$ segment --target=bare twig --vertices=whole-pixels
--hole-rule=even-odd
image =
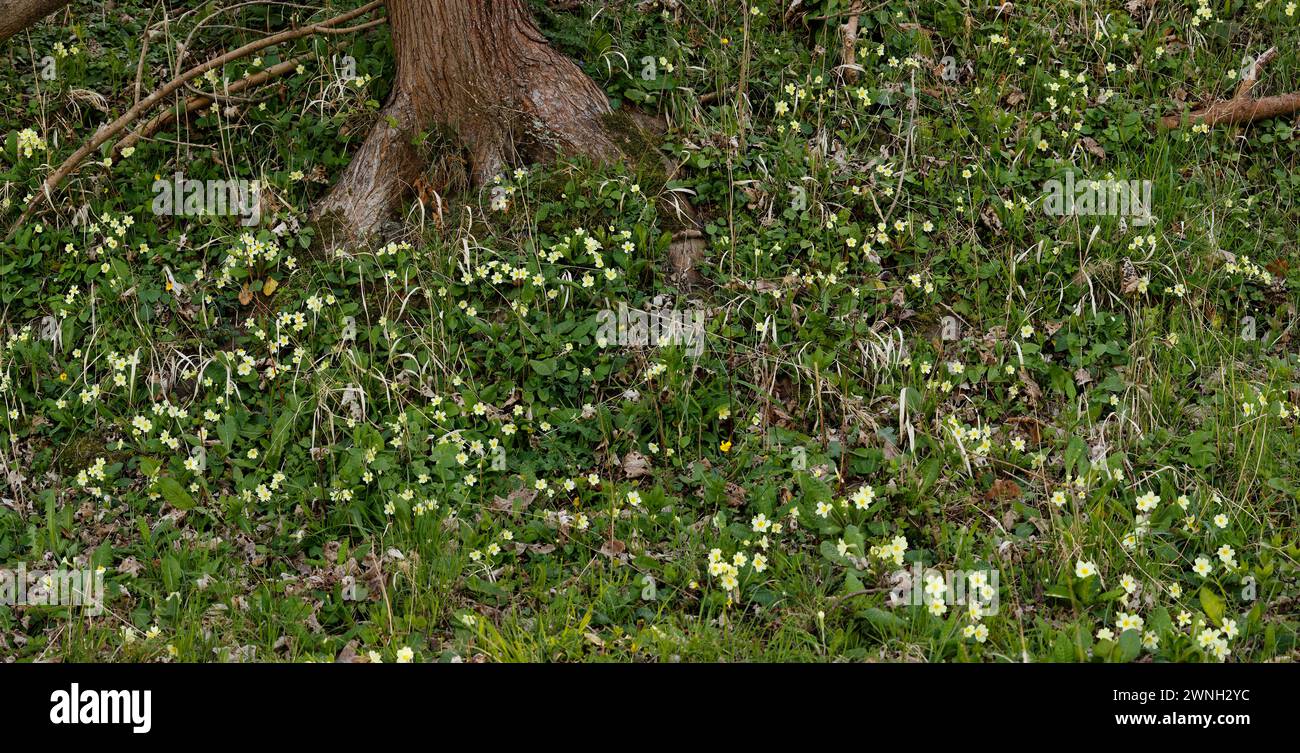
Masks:
[[[143,71],[146,58],[150,43],[150,35],[147,30],[143,36],[141,51],[138,61],[134,83],[134,95],[133,104],[138,103],[141,96]],[[151,25],[157,9],[156,4],[151,10],[149,21],[146,24],[146,30]]]
[[[340,29],[335,27],[383,6],[383,0],[376,0],[361,7],[322,22],[276,34],[248,44],[192,68],[169,82],[136,104],[114,122],[102,128],[87,142],[45,179],[40,190],[6,234],[6,240],[11,239],[17,230],[33,213],[43,197],[53,205],[52,191],[87,157],[141,116],[189,81],[230,62],[271,46],[318,34],[342,33],[358,31],[378,25],[382,19]]]
[[[195,112],[213,104],[214,100],[205,94],[201,93],[185,101],[183,109],[170,109],[158,114],[114,145],[114,154],[119,153],[123,149],[133,146],[141,140],[152,136],[168,123],[179,118],[183,114]],[[278,64],[246,78],[242,78],[230,84],[225,93],[233,94],[284,76],[295,70],[299,64],[313,56],[309,54],[296,57]]]

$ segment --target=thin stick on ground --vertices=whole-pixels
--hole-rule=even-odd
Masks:
[[[1256,59],[1242,79],[1233,98],[1214,102],[1189,113],[1185,116],[1181,114],[1166,116],[1160,121],[1164,128],[1171,129],[1177,128],[1186,121],[1190,124],[1204,124],[1212,127],[1219,124],[1243,125],[1258,120],[1287,115],[1300,111],[1300,92],[1259,98],[1250,95],[1258,81],[1260,70],[1277,55],[1277,48],[1271,48]]]
[[[341,29],[335,27],[385,5],[384,0],[377,0],[351,11],[315,24],[279,33],[251,43],[194,67],[170,81],[136,104],[111,124],[101,129],[42,182],[41,188],[6,234],[5,240],[9,240],[36,209],[43,197],[53,205],[52,191],[87,157],[113,138],[131,123],[153,108],[187,82],[221,66],[271,46],[318,34],[347,33],[368,29],[383,23],[383,18]]]
[[[200,110],[213,104],[214,100],[207,96],[199,95],[187,99],[183,108],[171,109],[159,113],[144,125],[136,129],[114,145],[113,150],[116,154],[144,139],[151,137],[167,124],[187,114]],[[299,56],[270,67],[256,74],[234,81],[226,88],[224,93],[234,94],[242,91],[282,77],[296,70],[297,66],[313,56],[309,54]]]

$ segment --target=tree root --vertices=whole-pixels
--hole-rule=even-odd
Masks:
[[[339,179],[313,214],[326,250],[360,240],[377,232],[380,225],[399,205],[422,171],[422,162],[410,139],[416,126],[409,102],[401,93],[395,93],[379,114],[379,118]]]
[[[633,116],[612,112],[604,91],[572,61],[552,48],[533,22],[525,4],[516,0],[487,3],[414,0],[387,4],[398,70],[391,100],[382,118],[312,217],[327,226],[320,234],[327,254],[341,246],[365,242],[383,223],[429,168],[409,144],[421,130],[436,125],[452,135],[462,151],[471,187],[489,187],[510,165],[550,161],[562,156],[582,156],[599,163],[627,162],[638,175],[651,170],[656,177],[671,171],[658,151],[658,140],[646,137],[644,126]],[[677,234],[669,257],[675,279],[694,279],[695,261],[704,246],[701,237]],[[694,228],[694,211],[679,206],[670,221],[670,232]]]
[[[858,38],[860,18],[858,14],[850,15],[849,21],[839,27],[842,45],[841,54],[841,63],[838,68],[844,81],[850,84],[855,83],[862,69],[856,62],[856,46]]]
[[[404,95],[386,105],[369,134],[333,187],[312,213],[325,254],[366,241],[378,233],[384,222],[422,182],[421,178],[430,168],[410,143],[420,125]],[[628,114],[628,122],[617,129],[535,121],[525,141],[517,141],[499,132],[480,129],[472,142],[465,145],[468,185],[478,188],[491,185],[510,163],[526,157],[539,162],[569,153],[584,139],[590,139],[579,153],[605,163],[621,161],[635,167],[647,159],[654,159],[667,176],[673,167],[645,140],[626,138],[624,128],[634,128],[646,139],[648,116]],[[684,288],[700,282],[697,264],[706,250],[696,211],[684,197],[669,190],[660,200],[662,215],[673,234],[667,254],[671,282]]]
[[[1239,84],[1237,91],[1232,99],[1217,101],[1186,114],[1186,122],[1193,124],[1204,124],[1212,127],[1219,124],[1241,125],[1264,119],[1292,114],[1300,110],[1300,92],[1259,98],[1250,95],[1258,81],[1260,69],[1277,55],[1276,48],[1271,48],[1257,58]],[[1166,129],[1177,128],[1184,123],[1184,114],[1165,116],[1160,123]]]

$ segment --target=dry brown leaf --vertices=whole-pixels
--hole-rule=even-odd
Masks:
[[[368,597],[373,600],[380,598],[385,588],[385,578],[382,568],[382,563],[374,553],[370,551],[364,559],[366,570],[362,575],[362,579],[368,591]]]
[[[980,214],[980,221],[996,235],[1001,235],[1003,232],[1003,226],[1001,221],[992,205],[985,205]]]
[[[1138,291],[1141,280],[1141,278],[1132,262],[1126,258],[1123,263],[1122,270],[1122,277],[1121,292],[1125,295],[1131,295]]]
[[[997,479],[986,493],[986,498],[991,501],[1004,501],[1018,499],[1022,493],[1020,487],[1013,481],[1009,479]]]
[[[630,479],[638,478],[649,474],[651,467],[649,459],[644,455],[636,450],[632,450],[625,455],[622,460],[621,465],[625,478]]]
[[[1038,420],[1029,416],[1014,416],[1005,420],[1010,424],[1019,426],[1027,435],[1031,443],[1035,445],[1041,444],[1041,433]]]
[[[536,497],[538,491],[526,487],[522,487],[511,492],[505,497],[495,496],[488,508],[495,512],[511,513],[524,511],[529,507]]]
[[[360,658],[356,650],[357,644],[357,640],[352,640],[346,644],[336,657],[335,663],[358,663]]]
[[[1020,378],[1025,389],[1028,402],[1032,405],[1036,405],[1041,401],[1042,395],[1041,389],[1037,384],[1030,376],[1026,370],[1022,368],[1019,373]]]

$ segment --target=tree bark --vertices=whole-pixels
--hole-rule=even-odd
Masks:
[[[1218,101],[1189,113],[1186,120],[1190,124],[1205,124],[1212,127],[1221,124],[1242,125],[1265,119],[1293,114],[1300,111],[1300,92],[1259,98],[1245,97]],[[1178,128],[1183,122],[1183,115],[1172,115],[1162,118],[1162,125],[1168,129]]]
[[[0,0],[0,43],[59,9],[68,4],[71,0]]]
[[[466,153],[472,183],[486,185],[508,165],[522,160],[544,161],[561,154],[582,155],[601,161],[620,158],[621,151],[606,131],[603,119],[611,112],[605,93],[571,61],[551,48],[534,23],[522,0],[387,0],[397,70],[393,91],[375,126],[334,187],[315,211],[327,246],[370,236],[399,204],[424,168],[410,143],[415,135],[430,125],[442,126],[455,136]]]
[[[1212,127],[1219,124],[1244,125],[1258,120],[1293,114],[1300,111],[1300,92],[1260,98],[1254,98],[1253,91],[1260,79],[1261,70],[1277,56],[1277,47],[1271,47],[1253,61],[1242,78],[1232,99],[1215,101],[1187,114],[1188,124],[1204,124]],[[1160,122],[1167,129],[1178,128],[1183,122],[1183,114],[1166,116]]]

